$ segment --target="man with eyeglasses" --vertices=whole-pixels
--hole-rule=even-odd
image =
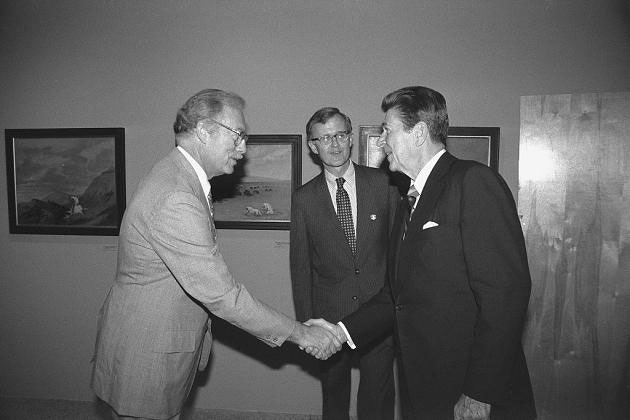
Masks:
[[[389,233],[400,194],[382,170],[357,165],[350,160],[353,138],[351,120],[337,108],[327,107],[315,112],[306,125],[307,145],[323,167],[321,173],[296,191],[293,195],[290,238],[290,265],[294,301],[297,318],[303,321],[315,318],[338,320],[349,314],[379,291],[386,279],[386,260]],[[385,420],[394,418],[393,350],[391,336],[383,336],[364,350],[355,353],[345,348],[321,364],[321,378],[323,397],[323,420],[349,419],[351,384],[351,368],[358,358],[360,373],[357,401],[358,420]]]
[[[178,419],[198,369],[203,370],[207,364],[212,341],[208,311],[248,332],[272,347],[280,346],[286,341],[294,342],[317,358],[327,358],[341,347],[341,342],[329,331],[321,327],[303,325],[259,301],[232,277],[218,248],[213,216],[209,179],[215,176],[232,173],[237,162],[245,154],[247,137],[243,112],[244,100],[235,94],[209,88],[193,96],[179,109],[174,125],[176,147],[156,165],[140,183],[124,215],[120,231],[117,274],[99,315],[92,385],[97,395],[111,406],[113,418]]]

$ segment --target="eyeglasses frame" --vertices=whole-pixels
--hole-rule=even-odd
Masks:
[[[237,146],[241,144],[241,142],[243,142],[247,143],[248,138],[248,134],[240,130],[235,129],[220,122],[209,118],[208,120],[219,125],[220,126],[228,130],[237,135],[237,137],[234,141],[234,145]]]
[[[331,145],[333,141],[333,137],[340,144],[348,142],[349,139],[353,133],[350,131],[339,131],[331,135],[330,134],[315,138],[310,139],[309,141],[319,141],[323,145],[327,147]],[[341,135],[345,136],[341,140],[337,137]],[[323,139],[329,139],[327,141]]]

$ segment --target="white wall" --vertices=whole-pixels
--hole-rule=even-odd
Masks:
[[[173,146],[171,127],[175,112],[185,99],[202,88],[213,87],[236,91],[248,100],[247,116],[251,133],[302,133],[307,118],[319,107],[334,104],[349,114],[355,126],[381,123],[380,101],[386,93],[403,86],[422,83],[445,94],[453,126],[501,126],[500,171],[516,194],[520,96],[547,93],[628,91],[630,87],[630,20],[627,1],[619,0],[452,0],[406,0],[387,2],[371,0],[180,0],[3,0],[0,4],[0,128],[89,127],[125,126],[127,187],[129,198],[142,175]],[[7,205],[1,205],[0,216],[0,395],[9,396],[90,400],[89,377],[97,311],[111,283],[116,263],[116,237],[9,235]],[[319,414],[321,397],[318,380],[304,370],[299,353],[290,347],[274,350],[229,329],[215,349],[212,367],[194,396],[198,407]],[[264,300],[287,313],[292,313],[288,260],[288,231],[219,231],[223,252],[238,279]],[[6,201],[4,148],[0,153],[0,200]],[[318,172],[304,149],[304,181]]]

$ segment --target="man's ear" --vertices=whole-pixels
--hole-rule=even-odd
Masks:
[[[414,137],[414,143],[417,147],[421,147],[428,139],[429,133],[428,127],[426,123],[421,121],[416,124],[412,130]]]
[[[199,121],[196,126],[197,134],[198,132],[198,137],[203,144],[206,144],[206,142],[209,136],[209,131],[204,121]]]
[[[313,141],[308,141],[307,143],[310,149],[314,154],[319,155],[318,149],[317,148]]]

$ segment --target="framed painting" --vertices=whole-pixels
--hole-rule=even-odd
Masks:
[[[473,160],[478,161],[498,170],[500,127],[449,127],[446,149],[453,155],[461,159]],[[367,166],[376,167],[381,166],[385,157],[383,149],[376,144],[381,132],[381,126],[375,125],[359,126],[359,163]]]
[[[500,127],[450,127],[446,144],[446,148],[452,155],[461,159],[474,160],[485,164],[498,171]]]
[[[292,192],[301,184],[301,135],[249,135],[246,156],[236,165],[234,173],[211,178],[211,185],[216,228],[230,229],[289,230]]]
[[[125,183],[124,128],[58,128],[54,129],[5,129],[5,140],[7,167],[9,222],[10,233],[21,234],[86,235],[118,235],[126,200]]]

